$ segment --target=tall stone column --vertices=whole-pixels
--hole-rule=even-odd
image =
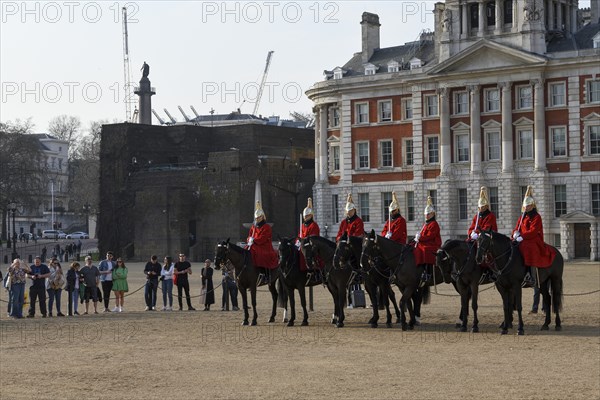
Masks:
[[[319,181],[323,182],[327,181],[328,173],[327,146],[328,109],[327,105],[321,105],[319,108],[319,118],[320,122],[319,127],[318,147],[319,169]]]
[[[503,29],[503,1],[501,0],[496,0],[495,3],[495,28],[494,32],[496,35],[502,33]]]
[[[450,125],[449,94],[449,88],[441,88],[437,91],[440,101],[440,172],[442,175],[446,173],[447,169],[451,162],[451,142]]]
[[[485,3],[481,0],[479,0],[478,5],[478,19],[479,23],[478,30],[478,35],[479,37],[483,37],[485,32],[486,23],[485,8]]]
[[[537,79],[530,82],[534,87],[534,166],[536,171],[542,171],[546,169],[546,157],[545,118],[544,95],[544,83],[543,79]]]
[[[481,172],[481,123],[480,90],[480,85],[472,85],[468,87],[470,94],[470,145],[470,152],[471,174]]]
[[[554,20],[554,9],[553,4],[554,6],[554,1],[552,0],[547,0],[546,3],[546,12],[548,24],[547,25],[547,29],[550,31],[555,29]]]
[[[502,172],[510,172],[513,168],[513,137],[512,114],[512,82],[503,82],[498,85],[501,90],[501,102],[502,140]]]
[[[560,1],[561,0],[559,0],[556,5],[556,14],[557,24],[556,29],[561,30],[563,29],[564,22],[562,12],[562,7]]]
[[[469,35],[469,29],[470,29],[468,21],[468,7],[466,3],[461,6],[462,10],[461,9],[462,15],[462,22],[461,20],[462,25],[462,29],[461,38],[467,38]]]
[[[591,234],[590,237],[591,244],[590,261],[594,261],[598,260],[599,255],[598,252],[599,251],[598,246],[598,223],[593,221],[590,225]]]

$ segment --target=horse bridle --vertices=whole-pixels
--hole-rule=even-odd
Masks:
[[[489,256],[492,260],[489,264],[491,268],[493,268],[495,273],[499,276],[506,271],[510,264],[512,260],[513,254],[513,246],[509,246],[509,249],[500,254],[496,257],[493,256],[492,249],[494,245],[492,233],[484,232],[480,236],[481,239],[484,236],[489,239],[490,244],[488,248],[484,248],[482,245],[483,239],[478,241],[478,250],[484,251],[487,257]],[[499,269],[496,261],[510,252],[511,254],[503,268]]]

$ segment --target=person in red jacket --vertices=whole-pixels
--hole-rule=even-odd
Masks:
[[[533,287],[535,283],[531,273],[531,267],[539,267],[544,268],[550,266],[554,260],[555,252],[551,247],[545,244],[543,234],[543,225],[541,216],[537,211],[535,201],[533,198],[533,190],[531,186],[528,186],[522,205],[522,214],[516,225],[512,235],[513,240],[519,243],[519,249],[524,260],[527,271],[522,284],[523,287]]]
[[[345,208],[347,217],[341,222],[338,233],[336,239],[337,243],[344,234],[344,233],[348,236],[353,236],[364,237],[364,225],[362,220],[356,213],[356,207],[352,200],[352,195],[348,194],[347,202]]]
[[[491,230],[497,233],[497,223],[495,214],[491,211],[487,193],[487,189],[484,185],[480,190],[480,194],[478,202],[478,213],[474,216],[471,224],[468,230],[467,237],[469,244],[470,253],[469,257],[475,258],[476,245],[476,241],[482,231]],[[497,277],[495,275],[489,268],[484,268],[485,280],[495,281]]]
[[[414,239],[415,245],[415,249],[414,253],[415,257],[415,262],[417,265],[424,265],[424,271],[421,278],[423,284],[429,280],[433,271],[432,267],[435,262],[435,254],[442,244],[439,225],[436,221],[436,212],[434,208],[431,196],[428,196],[427,200],[427,204],[424,211],[426,221],[420,232],[415,235]]]
[[[407,231],[406,220],[401,216],[399,204],[397,200],[396,193],[392,191],[392,201],[389,206],[389,218],[384,225],[381,235],[386,238],[402,244],[406,244],[407,236]]]
[[[300,250],[300,239],[307,238],[311,236],[320,236],[320,229],[318,224],[314,221],[313,214],[313,208],[312,199],[308,197],[307,206],[303,211],[303,222],[301,225],[299,234],[298,239],[296,242],[297,249]],[[307,270],[312,271],[313,269],[313,265],[307,265],[302,252],[300,252],[300,258],[301,268],[306,267]],[[319,279],[320,272],[317,268],[314,275],[315,279]],[[321,264],[320,260],[316,261],[320,266]]]
[[[259,284],[265,284],[269,282],[270,275],[269,271],[276,268],[278,264],[278,255],[272,245],[272,231],[270,226],[266,222],[266,217],[259,200],[257,201],[254,216],[254,222],[250,230],[248,235],[246,248],[250,250],[254,266],[258,268],[260,272],[259,277]]]
[[[487,189],[484,185],[480,190],[480,196],[478,202],[478,213],[474,216],[471,224],[468,230],[468,240],[473,241],[477,240],[482,231],[490,230],[497,232],[497,223],[495,214],[491,212],[487,193]]]

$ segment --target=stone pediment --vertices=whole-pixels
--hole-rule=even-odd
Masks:
[[[438,74],[454,74],[472,72],[482,72],[502,69],[521,68],[546,64],[547,58],[519,50],[489,40],[483,39],[472,46],[446,60],[430,70],[429,74],[433,75]]]
[[[588,223],[595,222],[598,218],[593,215],[583,211],[577,210],[563,215],[558,219],[562,222],[575,223]]]

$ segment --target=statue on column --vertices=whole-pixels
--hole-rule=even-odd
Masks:
[[[142,78],[147,78],[149,74],[149,65],[144,61],[143,65],[141,69],[143,75]]]
[[[542,10],[542,8],[537,6],[536,4],[536,0],[531,0],[533,1],[528,1],[525,5],[523,9],[524,15],[524,21],[535,21],[539,20],[541,16],[540,14]]]
[[[443,10],[442,17],[442,24],[441,22],[443,32],[449,32],[451,31],[452,17],[452,11],[447,8]]]

